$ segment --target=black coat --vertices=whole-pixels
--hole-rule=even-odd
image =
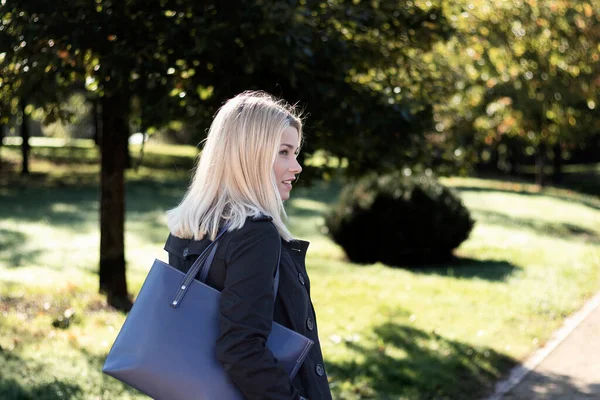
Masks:
[[[217,358],[241,392],[250,400],[284,399],[297,400],[302,396],[312,400],[332,399],[330,391],[317,331],[316,315],[310,297],[310,283],[305,266],[305,257],[309,242],[302,241],[283,241],[268,216],[258,219],[249,219],[241,229],[226,233],[220,242],[206,283],[221,292],[219,325],[220,335],[217,341]],[[291,381],[265,344],[273,320],[313,340],[314,344],[296,377]],[[186,273],[198,256],[210,243],[209,238],[198,241],[169,236],[164,248],[169,254],[169,264]],[[279,242],[282,243],[279,290],[274,303],[273,286],[279,251]]]

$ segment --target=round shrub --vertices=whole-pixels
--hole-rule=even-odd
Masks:
[[[390,265],[413,265],[444,262],[452,259],[452,251],[467,239],[474,224],[469,212],[457,194],[449,188],[442,185],[433,177],[422,175],[407,177],[398,172],[385,175],[370,174],[346,186],[341,192],[339,201],[325,218],[325,224],[332,239],[344,249],[350,261],[358,263],[372,263],[377,261]]]

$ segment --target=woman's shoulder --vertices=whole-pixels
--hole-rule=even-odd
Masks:
[[[265,215],[260,215],[258,216],[248,217],[242,227],[235,229],[228,233],[232,240],[238,240],[241,238],[270,236],[279,236],[277,229],[272,222],[272,217]]]
[[[221,252],[217,251],[217,257],[221,257],[228,263],[232,263],[240,257],[249,257],[262,259],[271,255],[274,257],[281,246],[281,238],[277,229],[270,219],[271,218],[250,218],[246,220],[243,226],[227,233],[224,237]]]
[[[227,233],[224,238],[224,243],[231,252],[235,253],[239,251],[245,251],[250,247],[259,246],[259,248],[275,248],[281,239],[280,235],[275,225],[271,222],[273,218],[266,216],[248,217],[242,226]]]
[[[186,258],[188,256],[201,254],[203,250],[207,247],[210,242],[208,239],[196,240],[192,238],[185,238],[177,236],[172,233],[169,233],[164,246],[164,250],[169,253],[177,256],[182,258]]]
[[[238,244],[252,242],[261,239],[265,239],[273,241],[279,240],[279,234],[277,229],[272,222],[272,217],[265,215],[260,215],[247,218],[242,226],[227,233],[223,238],[225,243],[234,242]],[[181,254],[185,257],[189,254],[199,254],[211,241],[207,238],[197,240],[179,237],[169,232],[164,248],[168,253]]]

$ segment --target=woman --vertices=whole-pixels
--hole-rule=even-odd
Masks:
[[[294,239],[284,222],[286,215],[283,202],[289,198],[293,183],[302,170],[296,158],[302,142],[302,122],[292,106],[261,91],[246,91],[227,101],[218,111],[210,128],[192,183],[180,204],[168,212],[168,225],[171,233],[165,246],[171,265],[185,272],[215,237],[220,227],[228,223],[228,230],[218,248],[206,283],[220,291],[220,334],[217,341],[217,358],[233,382],[247,399],[332,399],[318,337],[316,318],[310,297],[310,285],[305,266],[305,257],[308,243]],[[313,340],[314,344],[293,382],[265,345],[273,320]],[[280,244],[281,249],[279,290],[274,300],[274,275],[278,264]]]

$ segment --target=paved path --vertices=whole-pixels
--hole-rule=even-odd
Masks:
[[[578,312],[571,316],[543,349],[541,349],[521,366],[514,369],[507,380],[496,385],[496,393],[486,400],[581,400],[600,399],[600,293],[593,298]]]

